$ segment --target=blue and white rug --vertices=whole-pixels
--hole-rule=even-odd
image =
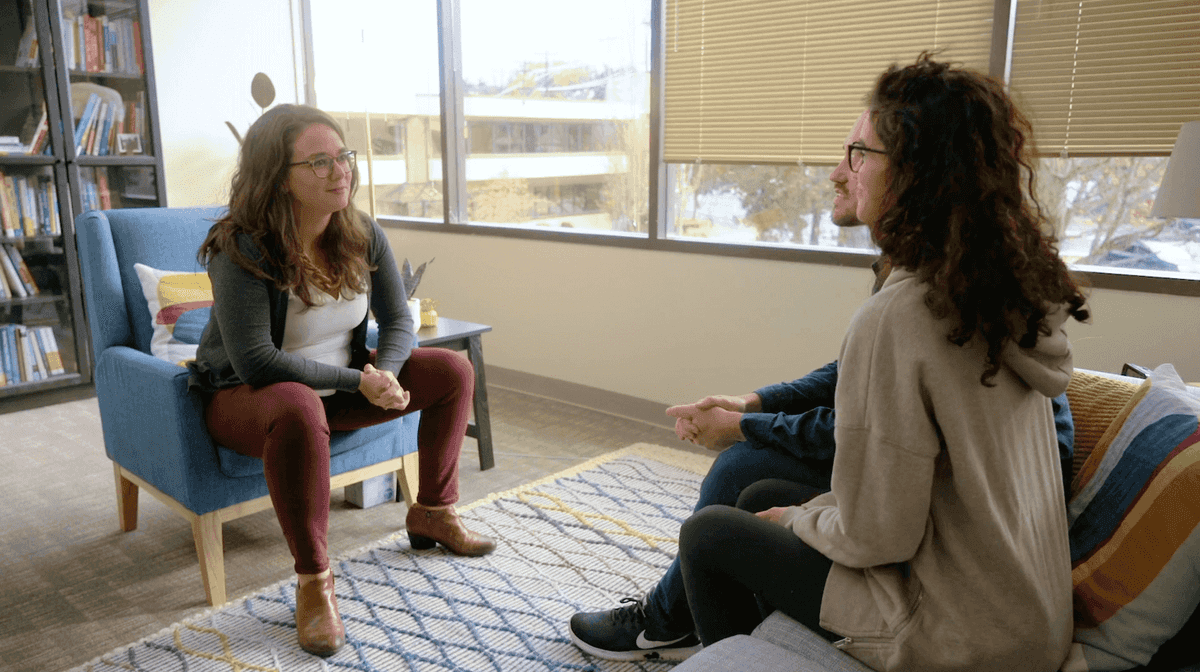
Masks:
[[[614,608],[622,597],[639,595],[653,587],[677,552],[678,529],[691,511],[711,458],[658,446],[637,444],[535,482],[458,509],[469,527],[499,540],[497,551],[483,558],[456,558],[440,548],[414,552],[402,532],[335,562],[337,597],[347,632],[347,646],[324,661],[297,648],[294,621],[294,578],[184,621],[134,645],[117,650],[72,671],[302,672],[311,670],[488,672],[669,670],[674,663],[616,663],[587,656],[570,642],[566,623],[575,611]]]

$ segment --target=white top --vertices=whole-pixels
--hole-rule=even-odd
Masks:
[[[368,301],[366,293],[360,293],[349,299],[333,297],[319,290],[314,290],[313,297],[316,304],[309,308],[294,293],[290,293],[282,347],[283,351],[315,361],[335,366],[348,367],[351,357],[350,348],[352,330],[362,322],[367,313]],[[319,396],[328,396],[334,393],[335,389],[317,390]]]

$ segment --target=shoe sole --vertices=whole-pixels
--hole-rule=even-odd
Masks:
[[[572,642],[583,651],[596,657],[608,660],[619,661],[661,660],[672,661],[682,661],[700,651],[703,647],[699,644],[688,647],[664,648],[649,650],[619,651],[611,651],[598,648],[580,639],[572,629],[568,628]]]

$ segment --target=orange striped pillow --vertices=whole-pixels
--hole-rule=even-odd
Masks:
[[[1163,365],[1138,387],[1087,457],[1075,480],[1074,495],[1068,507],[1075,601],[1075,651],[1064,670],[1124,670],[1146,664],[1162,643],[1176,634],[1200,602],[1200,498],[1200,395],[1188,390],[1170,365]]]

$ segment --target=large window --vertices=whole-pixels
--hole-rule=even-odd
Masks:
[[[559,0],[460,0],[463,112],[467,128],[466,159],[467,220],[471,222],[522,228],[580,229],[602,232],[646,232],[648,224],[650,4],[644,0],[563,3]]]
[[[1200,6],[1192,0],[883,0],[866,4],[835,0],[614,0],[563,4],[554,0],[307,0],[311,6],[317,105],[343,115],[354,138],[372,150],[360,203],[400,223],[442,218],[446,194],[448,224],[484,228],[497,235],[551,235],[590,232],[589,241],[688,251],[822,261],[841,251],[849,263],[863,264],[875,249],[864,230],[836,228],[829,218],[834,193],[828,176],[840,158],[842,142],[877,74],[892,63],[909,63],[924,49],[1005,79],[1034,122],[1041,158],[1039,201],[1052,216],[1064,258],[1081,269],[1181,281],[1153,284],[1155,290],[1200,293],[1200,220],[1154,219],[1149,214],[1179,125],[1200,115]],[[462,130],[442,139],[444,118]]]
[[[440,151],[440,94],[437,5],[427,0],[314,0],[310,6],[315,104],[339,120],[347,134],[347,146],[358,151],[361,180],[355,203],[375,216],[396,216],[443,221],[442,169]]]

